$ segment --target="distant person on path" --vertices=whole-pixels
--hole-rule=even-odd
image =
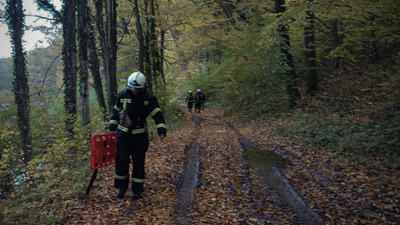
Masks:
[[[186,98],[187,105],[189,112],[192,112],[193,104],[195,101],[195,96],[191,90],[189,90],[188,95],[187,94]]]
[[[204,111],[204,103],[206,99],[206,97],[204,93],[201,89],[198,89],[196,93],[196,97],[195,112],[200,113],[200,110]]]
[[[115,188],[119,189],[117,195],[118,198],[123,198],[129,186],[129,169],[131,160],[133,161],[132,182],[132,199],[136,199],[141,198],[144,190],[143,186],[145,177],[145,155],[149,146],[149,142],[146,121],[146,117],[151,117],[154,121],[156,125],[158,134],[161,141],[166,137],[166,124],[157,99],[152,93],[146,90],[146,77],[140,72],[133,72],[128,79],[127,88],[119,93],[117,99],[115,106],[112,111],[109,129],[112,133],[117,134],[117,148],[114,184]]]

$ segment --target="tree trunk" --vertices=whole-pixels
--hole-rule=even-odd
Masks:
[[[104,68],[104,71],[106,75],[107,88],[108,92],[108,97],[109,95],[109,70],[110,72],[109,65],[109,50],[107,45],[108,39],[106,33],[106,28],[104,27],[103,12],[103,1],[101,0],[97,0],[95,1],[96,13],[96,25],[100,38],[102,52]],[[115,103],[111,103],[109,98],[108,101],[108,108],[111,113],[111,109]]]
[[[286,86],[288,95],[289,105],[291,108],[295,106],[297,101],[301,99],[300,94],[298,88],[298,80],[294,66],[293,61],[293,57],[291,53],[290,38],[288,32],[288,28],[282,24],[278,24],[278,31],[280,39],[281,44],[280,49],[282,55],[283,61],[287,64],[288,68],[286,72],[287,84]],[[285,0],[275,0],[275,8],[278,15],[285,12],[285,8],[282,6],[285,4]]]
[[[332,36],[331,43],[331,51],[335,50],[336,48],[342,44],[342,36],[339,31],[339,27],[340,21],[336,19],[332,22],[331,32]],[[340,65],[341,61],[339,57],[335,57],[332,61],[332,65],[333,69],[337,69]]]
[[[28,74],[26,70],[26,61],[22,43],[22,38],[24,31],[23,29],[24,25],[24,14],[22,4],[22,0],[7,0],[7,18],[9,22],[9,30],[11,35],[13,46],[14,75],[14,86],[15,100],[17,105],[18,121],[19,128],[21,132],[22,138],[23,160],[26,165],[32,158],[32,147],[31,149],[32,139],[30,130],[29,109],[29,97]]]
[[[148,12],[148,1],[144,0],[144,8],[146,23],[146,33],[144,41],[144,53],[145,53],[144,57],[145,63],[144,62],[145,70],[144,74],[146,75],[147,79],[147,89],[150,91],[154,90],[153,89],[153,77],[151,65],[152,51],[151,36],[152,34],[150,30],[151,30],[151,20],[150,16]]]
[[[222,61],[222,52],[221,41],[219,38],[216,43],[216,50],[217,60],[217,64],[220,65]]]
[[[109,5],[110,23],[109,31],[110,41],[109,45],[110,53],[110,61],[109,66],[110,64],[109,81],[109,96],[110,102],[113,103],[109,106],[113,106],[115,103],[117,99],[117,80],[116,76],[117,64],[117,9],[116,11],[117,5],[116,0],[108,0],[110,1]]]
[[[106,76],[108,96],[108,107],[110,115],[116,100],[117,91],[116,74],[116,15],[113,13],[116,12],[116,4],[114,0],[110,0],[104,1],[105,9],[106,20],[104,23],[103,16],[103,0],[95,0],[97,22],[96,23],[100,37],[102,47],[102,51],[104,67],[105,72]],[[110,27],[114,25],[114,29]]]
[[[316,46],[314,31],[315,33],[314,26],[314,14],[312,11],[308,10],[306,12],[307,18],[306,16],[305,37],[305,42],[306,58],[307,80],[307,94],[312,95],[318,90],[318,79],[316,67],[316,55],[315,44]],[[314,0],[310,0],[308,2],[310,3]]]
[[[165,31],[161,29],[160,40],[161,38],[160,43],[160,55],[159,59],[160,57],[159,65],[160,69],[160,73],[162,77],[164,83],[165,83],[164,66],[164,56],[165,40]]]
[[[154,78],[158,78],[161,74],[160,61],[160,57],[158,45],[158,38],[156,33],[156,29],[155,16],[155,5],[154,0],[151,0],[150,3],[151,18],[150,21],[150,47],[152,62]]]
[[[80,89],[82,108],[82,122],[84,126],[90,123],[89,90],[89,81],[88,58],[88,15],[87,0],[80,0],[79,5],[79,50],[80,72]]]
[[[108,117],[107,114],[107,107],[105,101],[103,90],[103,87],[100,74],[100,69],[96,46],[93,33],[93,29],[91,25],[90,19],[90,15],[88,18],[89,29],[88,36],[89,59],[89,69],[90,69],[94,84],[94,88],[96,93],[98,103],[103,115],[103,120],[106,121]]]
[[[77,52],[76,45],[75,10],[75,0],[69,0],[64,2],[64,13],[63,32],[64,40],[63,53],[63,57],[65,68],[64,67],[65,99],[65,104],[67,115],[66,123],[67,127],[67,130],[70,135],[73,135],[73,125],[76,119],[76,115],[77,109],[76,105],[77,103]]]
[[[139,45],[139,71],[143,73],[144,71],[144,62],[145,50],[143,33],[141,23],[140,13],[139,11],[138,0],[134,0],[134,4],[135,8],[134,7],[136,18],[136,26]]]

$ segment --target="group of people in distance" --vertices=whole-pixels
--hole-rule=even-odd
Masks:
[[[195,95],[191,90],[189,90],[187,95],[186,98],[187,105],[189,112],[192,112],[193,104],[194,102],[195,106],[195,111],[196,113],[200,113],[200,111],[204,111],[204,103],[206,99],[205,93],[200,89],[198,89]]]

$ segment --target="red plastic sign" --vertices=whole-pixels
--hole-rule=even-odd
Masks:
[[[98,134],[96,135],[92,135],[91,142],[91,151],[90,170],[94,170],[111,165],[115,163],[116,149],[117,136],[113,134]]]

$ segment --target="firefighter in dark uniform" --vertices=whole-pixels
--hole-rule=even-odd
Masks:
[[[193,93],[190,89],[186,98],[187,105],[189,112],[192,112],[193,104],[195,101],[195,95],[193,95]]]
[[[117,134],[117,138],[116,170],[114,182],[114,186],[119,189],[117,195],[118,198],[123,198],[129,186],[129,170],[131,159],[133,163],[132,178],[132,198],[137,199],[142,197],[143,187],[145,176],[145,155],[149,146],[149,142],[146,124],[146,118],[151,117],[155,122],[160,141],[166,136],[166,124],[157,99],[152,93],[146,90],[146,78],[141,72],[134,72],[129,76],[128,81],[127,88],[119,93],[116,104],[113,110],[109,127],[110,131]]]
[[[195,96],[196,100],[195,107],[195,112],[200,113],[200,110],[204,111],[204,103],[206,99],[206,97],[204,93],[201,89],[198,89],[196,93],[196,98]]]

